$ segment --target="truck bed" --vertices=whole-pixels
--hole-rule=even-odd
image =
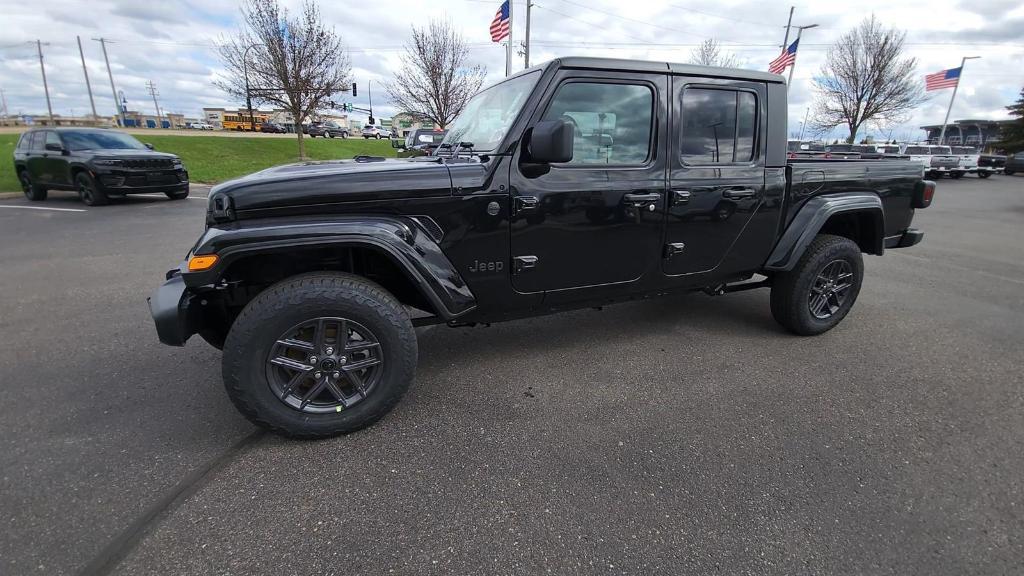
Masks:
[[[924,169],[920,164],[904,160],[820,159],[789,159],[786,168],[788,187],[787,191],[786,226],[807,200],[818,195],[842,192],[874,192],[881,198],[884,208],[886,237],[898,235],[908,228],[913,217],[912,200],[915,184],[924,177]]]

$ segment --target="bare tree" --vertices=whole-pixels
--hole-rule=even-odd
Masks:
[[[396,108],[415,117],[429,119],[442,129],[446,128],[465,107],[468,101],[480,88],[486,74],[486,69],[478,65],[468,66],[468,48],[464,39],[449,22],[432,20],[426,28],[412,28],[412,37],[401,58],[402,67],[395,80],[385,86]]]
[[[891,28],[885,30],[873,15],[840,38],[830,49],[819,76],[814,79],[818,94],[813,121],[817,127],[827,130],[844,124],[850,130],[847,142],[854,143],[860,127],[868,121],[890,126],[906,121],[915,107],[925,101],[923,87],[916,77],[916,58],[902,58],[906,33]]]
[[[737,67],[738,63],[737,58],[732,54],[722,52],[721,47],[717,40],[709,38],[702,42],[699,46],[691,51],[690,63],[699,65],[725,67]]]
[[[235,36],[223,42],[219,50],[226,69],[226,77],[216,83],[219,87],[237,98],[247,98],[247,74],[249,93],[254,101],[278,105],[290,113],[296,129],[299,158],[306,158],[301,126],[304,120],[317,111],[326,108],[332,95],[349,89],[351,62],[341,38],[333,29],[325,26],[316,5],[308,0],[304,2],[298,15],[292,16],[274,0],[248,0],[241,8],[242,20],[246,25]]]

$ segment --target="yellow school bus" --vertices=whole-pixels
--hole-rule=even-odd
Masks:
[[[254,113],[252,117],[247,114],[231,114],[225,115],[222,124],[224,130],[249,131],[253,130],[253,126],[252,122],[255,117],[256,129],[259,130],[259,124],[265,123],[269,121],[269,114]]]

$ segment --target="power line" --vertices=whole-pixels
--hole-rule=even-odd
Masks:
[[[588,26],[595,26],[594,23],[585,21],[565,13],[535,3],[534,7],[540,8],[558,15],[584,24]],[[633,36],[623,33],[623,35],[646,44],[649,42],[641,38]]]
[[[589,6],[570,0],[560,0],[563,2],[585,9],[604,14],[611,17],[660,29],[682,34],[704,38],[706,35],[664,26],[647,22],[641,20],[619,15],[614,13]]]

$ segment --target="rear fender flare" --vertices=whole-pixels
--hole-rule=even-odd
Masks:
[[[188,272],[186,262],[181,265],[182,277],[189,287],[198,287],[216,284],[234,261],[255,255],[284,252],[310,247],[365,247],[381,251],[405,272],[445,321],[455,319],[476,307],[475,298],[468,286],[432,236],[430,229],[437,226],[423,226],[413,217],[350,217],[338,216],[328,220],[279,222],[268,221],[258,224],[246,223],[230,228],[209,227],[192,252],[198,255],[214,254],[218,256],[217,264],[209,270],[201,272]]]
[[[884,238],[884,216],[883,207],[880,197],[872,192],[845,192],[812,197],[799,210],[777,243],[763,269],[775,272],[792,270],[808,246],[829,219],[835,215],[843,213],[870,213],[876,220],[875,229],[878,233],[878,238],[873,240],[874,249],[871,253],[882,254]]]

